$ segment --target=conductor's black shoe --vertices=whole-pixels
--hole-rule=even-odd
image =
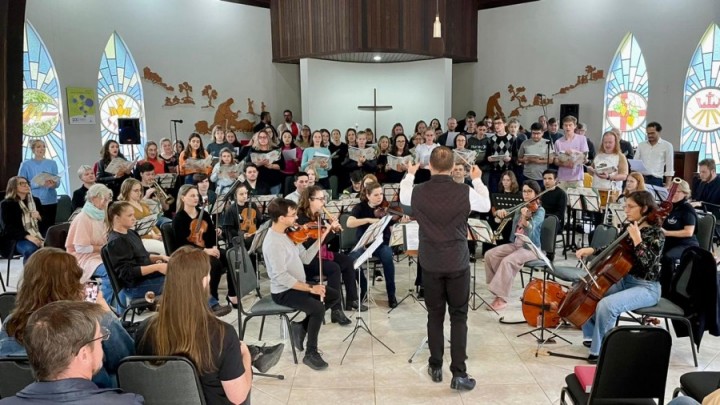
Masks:
[[[591,364],[597,364],[599,356],[595,355],[589,355],[587,359],[587,362]]]
[[[465,377],[461,377],[457,376],[452,378],[450,388],[457,390],[473,390],[476,384],[476,380],[471,377],[466,375]]]
[[[346,317],[345,313],[340,309],[335,309],[331,311],[331,322],[333,323],[337,323],[343,326],[348,325],[352,323],[352,321]]]
[[[421,286],[418,290],[417,295],[417,299],[424,299],[424,288],[422,287]]]
[[[294,347],[299,351],[304,351],[304,341],[307,333],[302,324],[298,322],[291,322],[290,331],[291,342]]]
[[[218,304],[214,304],[211,308],[215,316],[220,317],[227,315],[231,312],[232,308],[229,306],[225,306]]]
[[[315,351],[308,351],[305,355],[303,359],[303,363],[307,365],[311,368],[315,370],[320,370],[324,369],[328,367],[328,363],[323,360],[319,352]]]
[[[393,297],[389,297],[389,299],[388,303],[390,308],[395,308],[398,306],[398,302],[396,297],[392,296]]]
[[[427,371],[430,376],[432,380],[432,381],[437,383],[442,382],[442,367],[438,367],[436,368],[432,366],[428,365]]]
[[[280,343],[280,344],[272,346],[259,347],[259,353],[253,360],[252,364],[259,372],[264,373],[270,369],[278,363],[282,355],[284,348],[284,344]]]

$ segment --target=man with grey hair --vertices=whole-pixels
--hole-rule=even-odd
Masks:
[[[82,183],[81,187],[73,192],[72,203],[72,210],[74,211],[77,209],[82,207],[85,203],[85,199],[88,189],[96,183],[96,178],[95,173],[92,167],[88,165],[83,165],[78,169],[77,174]]]
[[[28,320],[24,339],[29,361],[36,381],[25,387],[14,396],[0,400],[0,405],[49,404],[61,403],[118,405],[123,404],[144,404],[144,398],[138,394],[124,393],[119,389],[101,389],[90,380],[102,367],[103,353],[101,342],[109,338],[110,332],[106,329],[100,327],[99,321],[104,311],[99,305],[83,301],[56,301],[37,310]]]

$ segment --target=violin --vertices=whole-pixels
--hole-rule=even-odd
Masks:
[[[208,225],[206,221],[203,221],[203,216],[205,211],[204,206],[204,202],[197,207],[201,210],[200,211],[199,215],[191,221],[190,228],[190,234],[187,238],[188,241],[193,244],[200,247],[205,248],[205,242],[203,236],[208,229]]]
[[[382,218],[388,215],[392,215],[394,221],[397,221],[405,215],[404,212],[394,209],[389,207],[390,203],[385,200],[374,209],[374,216],[377,218]]]
[[[291,240],[296,244],[304,243],[310,239],[318,240],[323,233],[324,233],[327,228],[326,226],[318,227],[318,225],[314,223],[308,223],[304,225],[295,225],[286,229],[286,233]]]
[[[243,208],[240,214],[243,219],[242,223],[240,225],[240,229],[247,234],[255,234],[257,230],[257,224],[256,226],[257,218],[257,210],[253,208],[248,204],[248,207]]]

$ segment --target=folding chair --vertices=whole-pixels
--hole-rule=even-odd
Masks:
[[[15,395],[24,388],[35,381],[31,368],[26,357],[8,357],[6,358],[0,358],[0,398],[7,398]]]
[[[198,373],[191,361],[184,357],[176,356],[131,356],[124,358],[118,367],[117,374],[118,386],[125,391],[143,395],[146,405],[171,403],[177,405],[194,405],[206,403]]]

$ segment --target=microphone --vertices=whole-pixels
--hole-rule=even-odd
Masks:
[[[181,119],[179,120],[173,119],[169,121],[182,124],[183,122],[183,120]]]

